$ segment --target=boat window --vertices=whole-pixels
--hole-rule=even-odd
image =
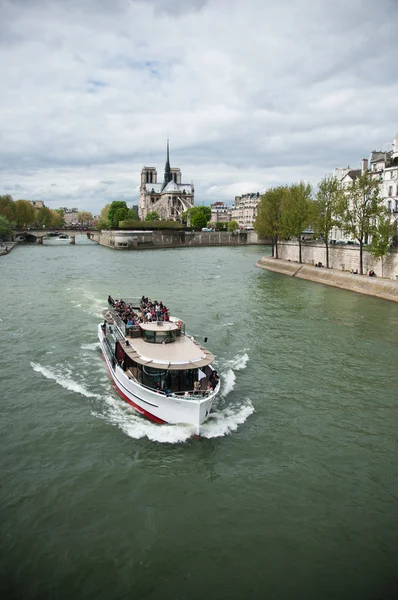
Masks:
[[[152,343],[160,344],[165,343],[169,343],[175,341],[176,337],[176,330],[168,331],[160,331],[142,330],[142,336],[145,341]]]

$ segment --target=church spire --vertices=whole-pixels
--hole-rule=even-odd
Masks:
[[[169,140],[167,137],[167,152],[164,176],[163,189],[172,179],[172,175],[170,166],[169,153]]]

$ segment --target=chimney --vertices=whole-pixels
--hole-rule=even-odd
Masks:
[[[361,173],[363,174],[368,171],[368,159],[362,159],[362,164]]]

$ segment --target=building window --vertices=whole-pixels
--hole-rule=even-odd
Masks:
[[[388,191],[388,196],[392,197],[390,196],[392,196],[392,192],[393,188],[392,186],[389,186]]]
[[[388,211],[391,212],[391,200],[389,200],[388,203]]]

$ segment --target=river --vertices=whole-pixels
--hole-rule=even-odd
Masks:
[[[19,246],[0,260],[1,491],[0,590],[3,600],[14,599],[225,599],[383,599],[396,597],[398,520],[397,414],[398,316],[397,304],[257,269],[254,262],[270,249],[257,246],[116,252],[78,236],[75,246],[51,240],[40,246]],[[115,298],[144,295],[161,300],[187,323],[187,329],[215,354],[223,392],[201,438],[195,439],[185,426],[159,426],[143,419],[118,397],[108,377],[96,340],[96,329],[109,293]]]

